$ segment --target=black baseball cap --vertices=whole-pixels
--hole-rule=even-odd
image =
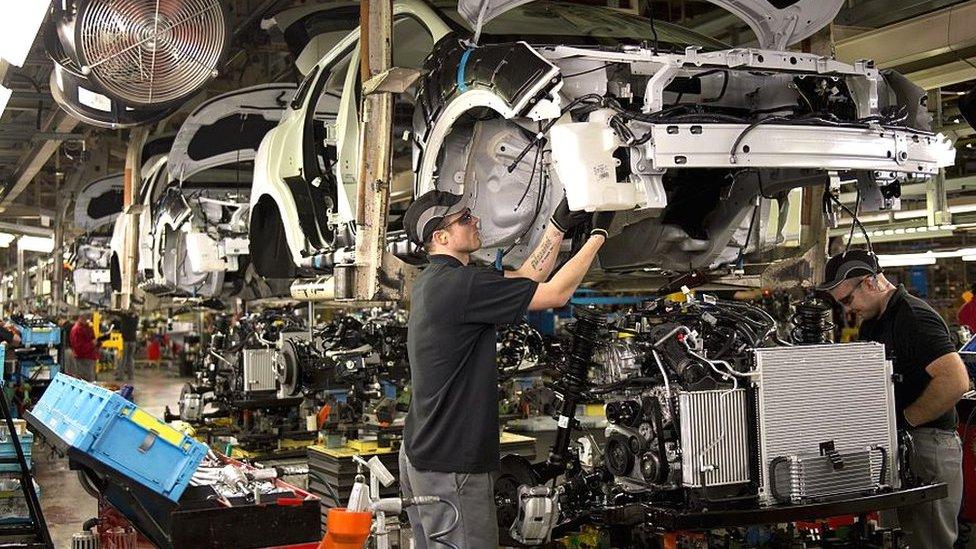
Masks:
[[[441,223],[444,217],[460,212],[467,206],[463,196],[444,191],[440,191],[435,189],[427,192],[420,196],[409,206],[404,215],[403,221],[404,227],[410,239],[417,244],[422,245],[429,241],[434,232]]]
[[[862,250],[849,250],[832,256],[828,261],[825,270],[825,280],[816,289],[822,291],[827,291],[833,289],[845,280],[867,275],[875,275],[883,272],[877,257],[873,252]]]

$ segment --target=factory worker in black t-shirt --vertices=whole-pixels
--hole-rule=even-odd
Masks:
[[[949,496],[941,500],[898,509],[900,526],[907,531],[912,548],[948,549],[954,546],[958,532],[957,517],[961,502],[963,485],[961,442],[956,431],[958,423],[955,405],[969,388],[969,379],[966,369],[951,340],[946,324],[936,311],[922,300],[909,294],[902,285],[895,286],[883,275],[876,254],[861,250],[850,250],[832,257],[827,264],[824,283],[817,288],[826,291],[848,311],[856,313],[863,319],[860,329],[860,339],[883,344],[896,373],[895,394],[898,427],[907,430],[913,439],[915,452],[910,462],[911,469],[922,481],[947,483]]]
[[[407,341],[411,373],[411,399],[400,456],[400,481],[404,496],[437,496],[454,504],[460,515],[453,530],[434,542],[427,536],[450,529],[455,516],[447,505],[410,507],[408,511],[417,549],[449,544],[472,549],[496,548],[499,540],[491,474],[499,469],[498,376],[496,361],[496,326],[517,322],[528,311],[564,306],[580,283],[606,239],[613,212],[586,213],[570,211],[565,198],[556,209],[535,250],[517,270],[501,271],[470,264],[471,254],[481,247],[479,221],[462,196],[434,189],[417,198],[404,215],[404,225],[411,240],[427,249],[430,263],[413,283]],[[593,217],[593,228],[582,247],[550,279],[565,232]]]

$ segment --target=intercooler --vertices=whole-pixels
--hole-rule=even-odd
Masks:
[[[748,449],[749,433],[746,389],[682,392],[678,394],[682,450],[682,482],[687,487],[702,488],[704,479],[704,486],[718,486],[750,482],[749,454]]]
[[[884,448],[887,456],[886,483],[897,484],[895,452],[897,438],[891,364],[886,360],[883,346],[875,343],[838,344],[764,348],[755,351],[759,449],[760,501],[765,504],[775,504],[768,473],[772,461],[792,456],[821,454],[824,447],[830,445],[839,454],[862,453],[874,447]],[[881,451],[871,451],[871,478],[878,479],[882,468]],[[817,493],[806,493],[808,498],[817,498]]]
[[[243,358],[243,380],[244,384],[243,391],[246,393],[277,390],[277,378],[275,370],[275,355],[278,350],[270,349],[247,349],[242,352]]]

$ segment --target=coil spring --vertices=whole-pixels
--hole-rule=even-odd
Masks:
[[[607,323],[606,315],[595,310],[580,308],[574,310],[575,323],[567,329],[573,338],[568,355],[565,361],[555,366],[562,375],[560,384],[564,390],[579,393],[588,386],[588,373],[594,354],[601,342],[600,336]]]
[[[795,344],[823,344],[832,342],[834,325],[832,321],[832,307],[823,300],[811,297],[797,304],[791,319],[793,326],[791,336]]]

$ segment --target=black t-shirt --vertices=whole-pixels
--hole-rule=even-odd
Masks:
[[[118,328],[122,336],[123,342],[134,342],[137,340],[138,318],[136,315],[129,313],[123,313],[117,316],[119,324]]]
[[[907,426],[902,412],[922,394],[931,379],[925,368],[939,357],[957,351],[950,338],[948,328],[938,313],[922,300],[909,294],[900,284],[882,314],[876,319],[865,320],[860,327],[860,339],[878,342],[885,346],[887,358],[893,361],[894,371],[896,375],[895,394],[898,424],[902,427]],[[956,411],[952,408],[940,417],[919,427],[932,427],[955,431],[958,423]]]
[[[496,326],[516,322],[524,315],[539,283],[527,278],[505,278],[502,272],[475,266],[465,266],[449,255],[431,255],[429,266],[416,278],[412,289],[407,338],[407,346],[411,372],[411,401],[404,431],[404,448],[413,466],[423,470],[463,473],[485,473],[499,468],[499,433],[496,352]]]

